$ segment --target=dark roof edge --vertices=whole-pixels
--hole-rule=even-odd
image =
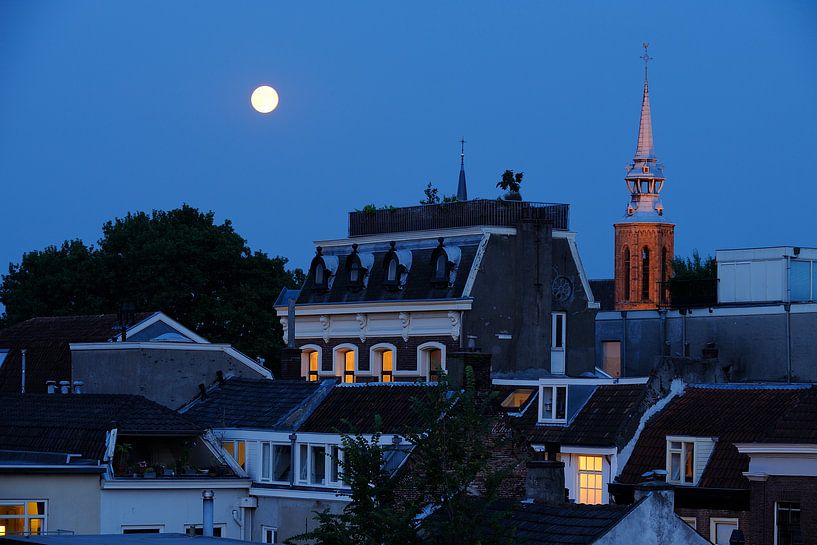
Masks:
[[[307,396],[304,400],[291,410],[283,417],[278,421],[281,425],[289,427],[293,431],[297,431],[329,394],[336,385],[336,380],[332,379],[326,379],[321,382],[318,388],[311,396]]]

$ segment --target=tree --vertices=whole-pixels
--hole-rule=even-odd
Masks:
[[[674,257],[673,262],[673,276],[667,283],[671,305],[677,307],[713,306],[717,301],[717,263],[714,257],[708,256],[703,260],[698,252],[694,250],[691,258]]]
[[[217,225],[212,212],[204,213],[187,205],[170,211],[137,212],[105,223],[97,247],[87,246],[80,240],[66,241],[58,248],[54,246],[24,254],[20,263],[10,265],[0,287],[0,300],[6,306],[5,320],[9,325],[36,316],[100,313],[115,313],[124,302],[133,303],[139,311],[161,310],[211,341],[229,343],[251,356],[259,355],[273,362],[283,344],[280,325],[272,306],[282,287],[296,288],[304,275],[300,270],[287,271],[285,257],[270,258],[264,252],[251,251],[242,237],[235,232],[229,219]]]
[[[425,199],[419,202],[423,204],[427,205],[432,204],[437,204],[440,202],[440,198],[438,194],[438,189],[429,182],[427,186],[424,190]]]
[[[506,170],[502,175],[501,179],[495,186],[507,192],[504,198],[507,200],[521,200],[520,188],[524,175],[523,171],[515,173],[511,170]]]
[[[444,376],[436,386],[430,386],[425,396],[414,400],[413,409],[416,426],[403,435],[411,448],[411,454],[402,471],[393,477],[385,470],[387,457],[394,447],[380,445],[379,433],[368,439],[360,435],[342,435],[344,459],[341,463],[345,481],[350,487],[350,502],[339,515],[327,511],[316,514],[319,526],[314,530],[293,538],[287,543],[309,540],[318,545],[352,545],[477,544],[508,543],[511,537],[500,521],[504,515],[497,497],[498,487],[510,468],[490,466],[489,461],[501,441],[491,432],[496,420],[488,413],[493,396],[480,395],[474,387],[473,372],[469,366],[465,390],[451,390]]]

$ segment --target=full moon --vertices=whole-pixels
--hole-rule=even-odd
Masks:
[[[251,95],[251,103],[253,108],[260,113],[267,114],[275,110],[279,102],[279,97],[277,92],[274,88],[264,85],[256,88]]]

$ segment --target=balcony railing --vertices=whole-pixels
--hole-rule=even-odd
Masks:
[[[386,209],[355,211],[349,213],[349,236],[353,237],[384,233],[388,233],[453,228],[484,225],[514,227],[521,221],[544,221],[550,223],[553,229],[568,230],[569,205],[565,204],[480,199],[467,201]]]

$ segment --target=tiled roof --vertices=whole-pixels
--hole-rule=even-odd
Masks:
[[[414,400],[422,398],[435,390],[436,386],[410,385],[395,383],[370,383],[372,384],[338,385],[333,389],[298,430],[302,432],[317,432],[332,433],[337,431],[351,433],[370,433],[379,432],[400,434],[411,428],[418,421],[414,408]],[[376,416],[381,420],[380,430],[376,430]]]
[[[520,419],[520,423],[530,443],[537,444],[553,442],[565,445],[598,446],[623,446],[629,439],[637,426],[641,413],[639,409],[647,391],[647,384],[619,384],[615,385],[599,385],[591,396],[568,426],[544,425],[537,424],[537,404],[531,406]]]
[[[321,387],[320,383],[297,380],[257,380],[237,378],[232,378],[208,392],[206,399],[194,402],[183,410],[183,414],[203,427],[210,428],[259,428],[274,429],[280,427],[294,411],[303,406]]]
[[[566,504],[557,505],[535,502],[498,502],[489,507],[501,517],[495,522],[499,523],[502,533],[506,531],[512,532],[514,544],[527,545],[582,545],[594,543],[628,514],[633,506],[605,505]]]
[[[741,473],[748,470],[749,456],[739,454],[734,444],[748,442],[785,441],[801,443],[817,443],[817,391],[812,387],[790,386],[785,385],[756,387],[749,385],[701,385],[689,387],[647,422],[621,475],[622,483],[638,483],[643,473],[666,466],[666,437],[674,435],[717,438],[716,446],[698,483],[698,487],[715,488],[748,488],[748,482]]]
[[[615,306],[615,279],[602,279],[600,280],[589,280],[590,287],[596,302],[600,303],[600,311],[606,311],[613,310]]]
[[[331,289],[322,293],[313,289],[313,279],[311,273],[307,278],[306,282],[298,297],[297,304],[348,302],[418,300],[456,298],[461,297],[478,248],[478,242],[460,243],[452,240],[451,244],[457,246],[461,253],[454,282],[451,287],[438,288],[433,286],[432,279],[434,270],[431,262],[434,247],[405,250],[398,244],[397,249],[403,251],[411,251],[412,257],[411,266],[404,285],[400,290],[388,290],[384,285],[386,272],[383,262],[389,250],[375,251],[373,263],[370,268],[366,287],[359,290],[350,290],[347,283],[346,258],[352,251],[337,256],[339,261],[334,280]]]
[[[54,380],[58,381],[71,379],[71,358],[69,343],[92,342],[105,342],[117,335],[116,326],[118,319],[116,314],[33,318],[4,329],[0,331],[0,349],[10,349],[0,368],[0,392],[20,392],[22,376],[21,371],[21,349],[26,348],[26,392],[46,392],[46,380]],[[140,313],[135,316],[136,324],[154,313]]]
[[[77,394],[1,394],[0,399],[0,448],[8,450],[24,450],[44,452],[60,452],[80,454],[86,458],[101,459],[105,448],[105,433],[115,427],[120,435],[199,435],[202,431],[199,427],[170,409],[139,396],[131,395]]]

